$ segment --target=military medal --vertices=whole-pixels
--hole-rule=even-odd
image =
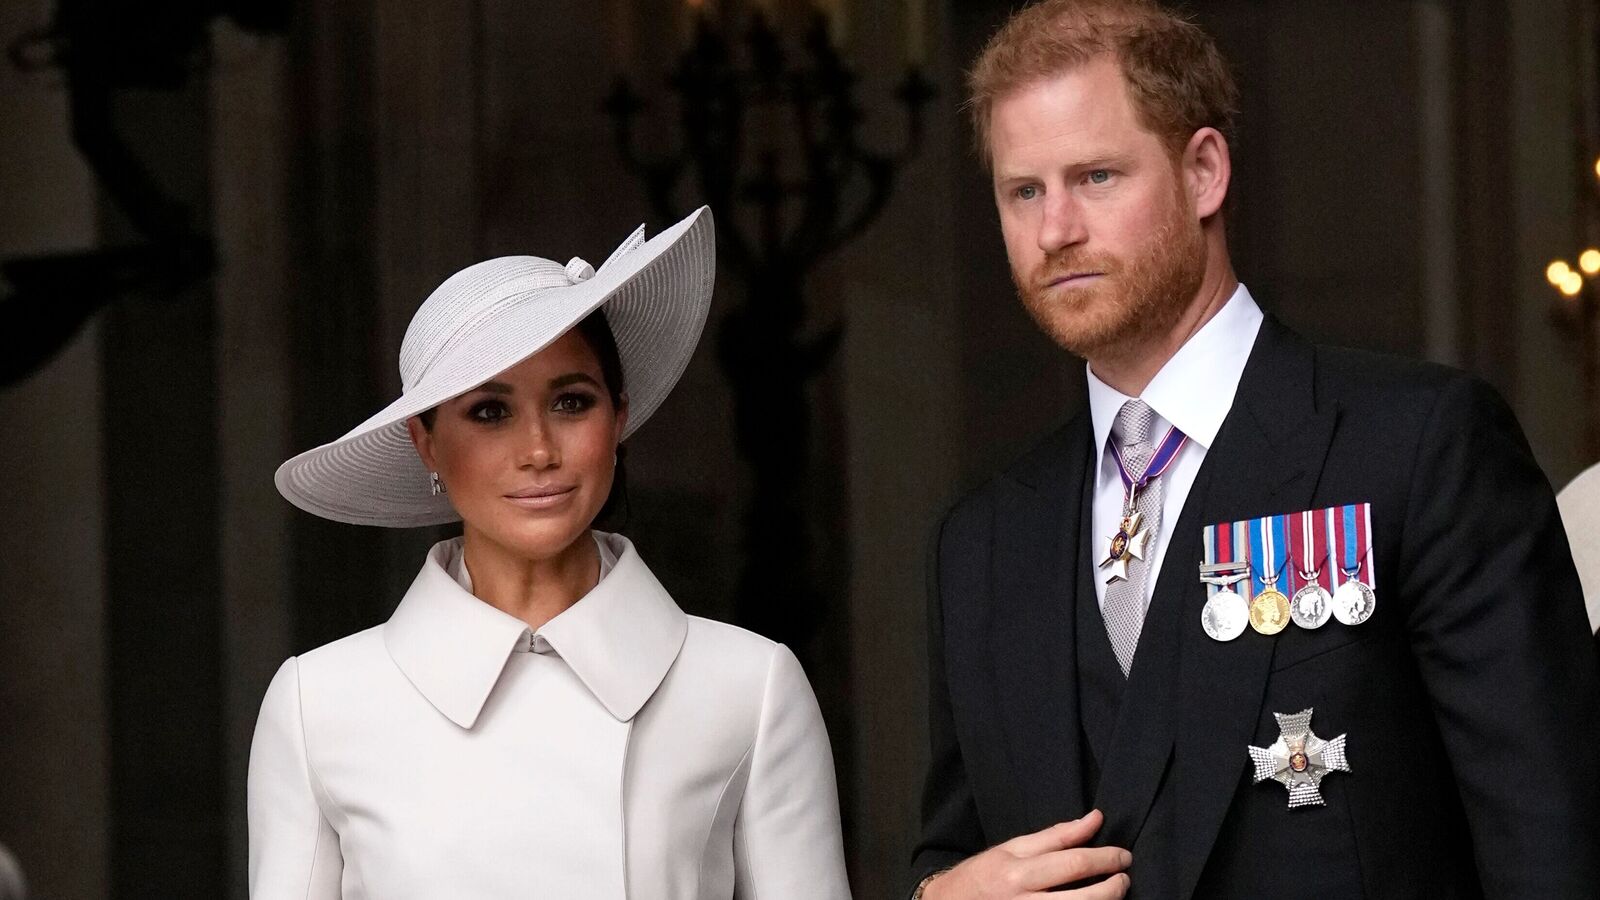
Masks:
[[[1248,560],[1235,560],[1236,548],[1241,551],[1248,548],[1248,539],[1244,537],[1243,522],[1206,527],[1203,532],[1205,562],[1200,568],[1200,580],[1211,587],[1211,593],[1201,611],[1201,625],[1206,634],[1214,640],[1225,642],[1233,640],[1243,633],[1249,623],[1249,603],[1231,586],[1248,580],[1250,574]]]
[[[1290,613],[1292,621],[1300,627],[1313,630],[1322,627],[1333,614],[1333,599],[1331,594],[1316,581],[1321,572],[1315,572],[1308,575],[1301,575],[1310,582],[1297,591],[1290,601]]]
[[[1171,427],[1155,451],[1141,476],[1136,480],[1130,475],[1117,442],[1111,440],[1110,448],[1125,489],[1125,500],[1118,530],[1110,538],[1107,557],[1098,564],[1100,568],[1108,570],[1107,583],[1128,579],[1128,564],[1136,559],[1144,561],[1152,535],[1136,508],[1138,494],[1149,482],[1158,477],[1172,464],[1187,441],[1187,437],[1175,427]]]
[[[1335,533],[1340,551],[1338,569],[1344,580],[1335,589],[1332,596],[1333,615],[1343,624],[1351,626],[1362,624],[1370,618],[1375,608],[1375,595],[1370,583],[1373,568],[1370,520],[1370,503],[1340,507],[1329,511],[1330,520],[1336,518],[1338,529]]]
[[[1347,580],[1336,589],[1333,596],[1333,613],[1342,624],[1354,626],[1362,624],[1371,616],[1375,606],[1375,597],[1373,589],[1355,577],[1358,569],[1345,572]]]
[[[1290,809],[1310,805],[1326,805],[1320,791],[1320,782],[1330,772],[1351,772],[1345,753],[1346,734],[1327,741],[1322,740],[1311,731],[1309,725],[1314,711],[1309,708],[1293,715],[1273,713],[1280,729],[1280,737],[1268,748],[1249,746],[1248,751],[1254,766],[1254,784],[1273,779],[1284,785],[1288,791],[1288,805]]]
[[[1252,628],[1259,633],[1270,636],[1281,632],[1290,622],[1289,600],[1285,595],[1271,586],[1275,580],[1264,590],[1255,596],[1249,607],[1249,621]]]
[[[1249,577],[1249,571],[1241,571],[1230,575],[1212,576],[1203,576],[1201,580],[1221,589],[1210,596],[1202,609],[1202,628],[1211,639],[1225,642],[1233,640],[1243,633],[1250,619],[1250,606],[1240,594],[1228,587]]]
[[[1128,564],[1135,559],[1144,560],[1151,534],[1143,525],[1141,514],[1136,511],[1125,511],[1117,532],[1111,537],[1107,558],[1100,563],[1100,568],[1109,568],[1108,581],[1128,578]]]
[[[1332,594],[1320,583],[1327,559],[1325,533],[1318,529],[1319,517],[1315,512],[1307,511],[1290,517],[1291,543],[1298,549],[1300,562],[1304,564],[1296,567],[1303,585],[1290,599],[1290,616],[1295,625],[1308,629],[1321,628],[1332,615]],[[1310,564],[1312,560],[1317,560],[1314,569]]]
[[[1252,559],[1261,561],[1255,569],[1255,577],[1261,586],[1249,604],[1249,623],[1254,630],[1265,635],[1273,635],[1282,631],[1290,623],[1290,607],[1288,598],[1275,587],[1287,563],[1287,546],[1281,546],[1282,533],[1281,524],[1283,516],[1273,516],[1255,520],[1260,534],[1252,534]],[[1283,563],[1278,562],[1280,548],[1283,552]]]

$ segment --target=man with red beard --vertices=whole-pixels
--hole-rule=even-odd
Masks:
[[[1048,0],[1017,13],[993,38],[970,74],[972,112],[1021,302],[1053,340],[1088,361],[1088,409],[946,515],[930,564],[930,762],[912,894],[927,900],[1034,897],[1065,886],[1070,897],[1593,897],[1600,888],[1600,768],[1588,761],[1600,741],[1600,682],[1578,583],[1550,489],[1506,404],[1478,379],[1440,367],[1312,345],[1263,312],[1232,270],[1224,227],[1236,89],[1216,46],[1201,30],[1146,0]]]

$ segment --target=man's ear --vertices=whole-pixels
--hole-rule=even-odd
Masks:
[[[1231,182],[1231,157],[1226,138],[1214,128],[1206,127],[1197,131],[1186,146],[1182,163],[1183,176],[1196,216],[1202,220],[1210,218],[1223,208]]]
[[[424,465],[431,472],[436,472],[437,468],[432,443],[432,436],[418,417],[414,416],[406,420],[407,428],[410,438]]]

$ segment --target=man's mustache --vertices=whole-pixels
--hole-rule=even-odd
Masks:
[[[1121,266],[1117,260],[1102,254],[1071,253],[1048,257],[1036,270],[1031,280],[1034,290],[1042,290],[1058,279],[1079,275],[1090,274],[1113,275],[1119,273]]]

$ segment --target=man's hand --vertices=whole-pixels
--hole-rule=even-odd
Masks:
[[[1061,823],[1031,834],[1019,836],[970,858],[926,884],[922,900],[1104,900],[1124,897],[1131,879],[1125,872],[1132,862],[1131,852],[1118,847],[1086,848],[1080,846],[1094,836],[1104,819],[1097,809],[1075,821]],[[1110,876],[1091,886],[1068,892],[1046,894],[1052,888],[1099,876]]]

